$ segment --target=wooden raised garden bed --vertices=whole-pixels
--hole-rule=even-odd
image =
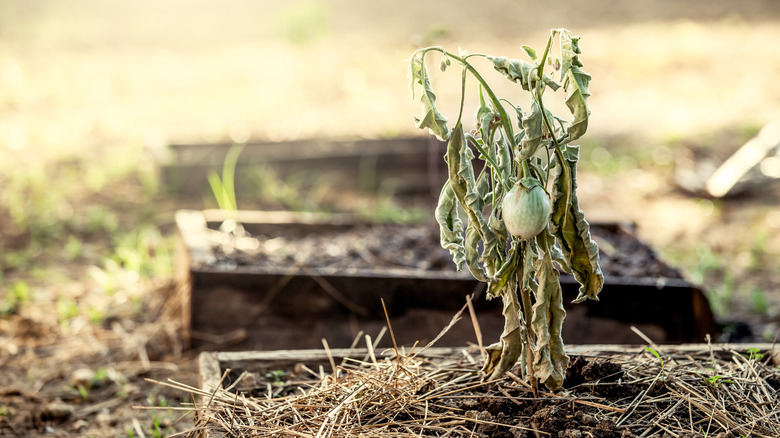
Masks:
[[[313,139],[279,142],[248,142],[242,151],[237,165],[239,178],[236,182],[237,192],[246,191],[248,183],[244,177],[250,174],[253,167],[267,166],[273,170],[275,176],[282,179],[294,177],[304,184],[325,180],[330,188],[354,191],[358,189],[365,192],[391,191],[395,194],[435,197],[447,175],[442,157],[446,146],[434,138],[426,136],[378,139]],[[228,151],[233,145],[229,143],[211,144],[173,144],[168,147],[170,158],[162,168],[162,177],[165,187],[170,191],[178,194],[200,196],[210,193],[207,175],[210,170],[220,171]]]
[[[484,342],[497,341],[503,327],[499,300],[486,300],[479,284],[467,271],[456,272],[447,253],[439,247],[437,225],[403,225],[358,223],[349,218],[284,212],[237,212],[237,219],[252,237],[231,237],[215,230],[226,217],[218,211],[180,211],[175,215],[181,242],[177,264],[178,278],[185,292],[185,322],[189,330],[191,347],[222,350],[267,350],[320,348],[324,337],[333,348],[350,346],[360,331],[375,337],[387,323],[381,300],[385,305],[399,345],[424,344],[434,338],[466,302],[466,296],[476,292],[480,296],[473,301]],[[620,224],[593,224],[592,232],[601,249],[602,265],[606,278],[600,301],[571,305],[579,287],[571,277],[562,276],[564,300],[568,313],[562,338],[569,344],[636,343],[640,339],[629,328],[634,325],[658,343],[700,342],[715,330],[712,314],[703,293],[680,277],[676,271],[658,259],[652,250],[637,238],[631,226]],[[436,345],[448,347],[476,341],[475,330],[467,313]],[[385,336],[377,346],[391,346],[389,336]]]
[[[200,389],[176,385],[196,396],[194,432],[203,438],[219,438],[231,436],[398,436],[499,437],[585,437],[604,438],[729,436],[780,437],[780,369],[780,355],[771,344],[687,344],[670,346],[571,345],[566,348],[571,359],[563,389],[553,393],[542,391],[539,398],[533,398],[529,385],[517,366],[499,381],[484,383],[478,373],[482,362],[479,348],[432,348],[414,356],[408,351],[361,349],[229,352],[207,352],[200,354]]]

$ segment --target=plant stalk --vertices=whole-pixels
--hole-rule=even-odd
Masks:
[[[528,288],[523,287],[523,278],[522,278],[524,258],[522,256],[524,253],[527,242],[521,241],[519,249],[521,253],[519,262],[516,269],[522,304],[522,309],[524,317],[525,333],[526,337],[525,342],[525,347],[528,377],[532,390],[533,396],[537,399],[539,395],[538,388],[538,382],[535,376],[533,367],[534,361],[534,354],[535,336],[533,328],[530,323],[532,317],[531,312],[532,307],[530,293]]]

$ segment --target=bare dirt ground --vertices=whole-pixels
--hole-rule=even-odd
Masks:
[[[737,6],[727,1],[612,3],[595,1],[547,6],[528,1],[448,2],[447,7],[410,1],[376,4],[351,0],[276,2],[234,0],[212,4],[174,0],[163,2],[108,2],[81,0],[66,3],[39,0],[2,2],[0,10],[0,272],[0,436],[165,436],[187,428],[190,420],[167,408],[185,401],[185,395],[145,381],[172,378],[193,385],[196,381],[195,352],[183,351],[171,277],[172,211],[183,206],[199,208],[209,201],[179,199],[157,187],[156,165],[164,161],[166,142],[208,142],[225,140],[417,134],[410,117],[419,110],[408,94],[404,59],[424,43],[501,55],[519,56],[519,45],[543,46],[550,28],[565,27],[582,36],[584,68],[592,75],[590,106],[593,112],[580,182],[581,207],[593,219],[636,221],[642,237],[707,290],[720,321],[747,321],[752,332],[744,340],[772,340],[778,328],[780,228],[777,191],[770,190],[739,199],[713,200],[685,194],[674,185],[674,168],[691,165],[686,151],[692,147],[716,155],[736,149],[767,122],[780,118],[780,54],[771,47],[780,37],[780,6],[769,0]],[[443,105],[456,105],[455,86],[439,97]],[[458,78],[441,76],[440,89]],[[157,407],[162,410],[136,409],[132,406]]]

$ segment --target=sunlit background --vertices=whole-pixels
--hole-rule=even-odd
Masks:
[[[0,385],[12,385],[22,363],[30,363],[23,381],[56,381],[35,348],[51,345],[80,347],[55,351],[58,362],[94,368],[109,348],[133,354],[156,334],[142,328],[159,320],[156,297],[170,283],[175,236],[172,224],[175,209],[215,207],[207,191],[198,197],[183,197],[162,185],[161,168],[172,163],[168,144],[293,140],[313,138],[381,138],[427,134],[415,129],[412,117],[420,110],[409,94],[406,60],[415,49],[428,45],[521,58],[521,44],[544,47],[551,28],[565,27],[580,35],[584,69],[591,74],[591,123],[582,144],[581,205],[591,219],[636,222],[640,236],[696,283],[703,285],[719,320],[748,322],[755,340],[773,341],[780,311],[780,213],[776,191],[762,191],[728,199],[713,199],[681,187],[676,175],[721,163],[767,124],[780,119],[780,4],[774,1],[533,2],[529,1],[371,2],[354,0],[228,1],[5,0],[0,2],[0,365]],[[250,208],[272,198],[293,209],[312,207],[281,182],[276,193],[240,193],[239,206]],[[442,104],[453,115],[459,92],[457,72],[435,76]]]

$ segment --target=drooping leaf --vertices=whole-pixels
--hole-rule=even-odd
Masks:
[[[562,252],[559,247],[555,245],[555,236],[550,232],[549,227],[536,237],[536,238],[540,245],[550,249],[550,254],[552,261],[559,265],[560,269],[567,274],[571,274],[571,270],[568,265],[568,263],[564,257]]]
[[[562,386],[569,360],[565,352],[561,335],[563,322],[566,314],[562,301],[562,294],[558,272],[554,269],[550,256],[544,256],[536,261],[536,269],[539,283],[535,295],[531,325],[536,336],[533,367],[534,373],[552,392],[558,389]]]
[[[480,281],[488,281],[489,274],[485,272],[484,268],[479,263],[480,258],[479,249],[479,243],[482,239],[481,231],[472,220],[466,229],[465,238],[465,253],[467,266],[474,277]]]
[[[415,55],[410,61],[410,71],[412,92],[414,97],[414,84],[415,82],[421,86],[421,90],[420,101],[422,105],[422,113],[421,117],[415,117],[415,125],[419,128],[428,128],[430,133],[442,141],[446,141],[449,135],[449,130],[447,124],[448,119],[440,112],[436,106],[436,96],[431,85],[428,73],[422,55]]]
[[[484,205],[475,180],[472,163],[474,156],[467,144],[460,120],[455,126],[450,137],[445,158],[448,164],[448,182],[456,198],[467,214],[469,221],[465,235],[465,261],[469,269],[478,280],[482,281],[486,280],[486,275],[479,263],[480,258],[478,244],[485,236],[485,221],[481,213]]]
[[[448,181],[443,186],[435,212],[435,216],[440,228],[440,241],[443,248],[449,251],[458,270],[461,270],[466,257],[465,253],[463,231],[463,224],[458,213],[458,204],[454,193]]]
[[[572,66],[567,76],[568,88],[568,92],[566,104],[573,116],[567,131],[569,135],[567,141],[571,142],[581,137],[587,129],[590,112],[587,105],[587,99],[590,95],[588,88],[591,76],[583,71],[579,66]]]
[[[510,281],[516,282],[517,272],[517,265],[520,258],[517,251],[512,251],[510,255],[501,266],[496,269],[489,279],[488,292],[492,297],[497,297],[505,293],[505,290]]]
[[[532,61],[536,61],[537,57],[536,50],[529,46],[523,44],[522,48],[528,55],[531,59]]]
[[[488,357],[481,371],[485,374],[487,380],[495,380],[501,378],[505,372],[513,367],[523,352],[523,339],[519,313],[520,309],[516,292],[517,285],[515,280],[510,279],[509,283],[502,294],[504,323],[504,328],[501,337],[500,342],[486,347]]]
[[[462,125],[459,121],[455,126],[449,139],[445,156],[445,159],[448,165],[448,180],[459,202],[464,205],[469,189],[469,183],[474,184],[474,175],[471,163],[470,151],[466,144],[465,135],[463,131]]]
[[[416,95],[416,84],[422,85],[422,80],[424,64],[424,58],[420,52],[415,52],[410,59],[407,71],[407,75],[409,80],[409,87],[412,99],[414,99]]]
[[[521,290],[536,291],[538,285],[535,278],[536,272],[536,267],[535,263],[539,256],[537,249],[537,237],[530,239],[526,243],[522,248],[522,265],[520,285]]]
[[[530,158],[534,155],[542,144],[544,135],[546,128],[541,108],[535,100],[532,104],[530,113],[525,114],[521,121],[524,135],[520,143],[520,150],[515,158],[518,163]],[[552,120],[552,115],[549,111],[545,110],[548,116],[548,120]]]
[[[567,92],[566,103],[573,117],[569,125],[567,142],[571,142],[581,137],[586,131],[590,112],[587,105],[587,99],[590,95],[588,88],[591,76],[581,69],[582,64],[579,58],[580,50],[578,45],[579,37],[572,36],[570,31],[560,31],[562,58],[561,79]]]
[[[491,57],[487,57],[492,61],[495,69],[504,75],[513,82],[519,82],[522,88],[528,92],[536,88],[537,78],[535,70],[537,65],[518,59],[511,59],[507,57]],[[545,75],[542,80],[545,85],[550,87],[554,91],[560,88],[560,84],[551,78]]]
[[[486,103],[482,89],[480,88],[480,104],[475,111],[474,116],[474,120],[476,127],[479,131],[480,135],[484,142],[489,142],[490,140],[491,125],[495,125],[491,122],[495,119],[495,114],[492,108]]]
[[[599,254],[597,244],[592,240],[588,223],[579,207],[576,191],[577,187],[576,176],[576,165],[578,157],[578,147],[569,145],[559,154],[554,155],[559,171],[556,175],[551,192],[553,211],[549,228],[556,238],[560,246],[563,259],[571,272],[580,285],[578,297],[573,301],[577,303],[589,299],[598,300],[598,294],[603,286],[604,279],[599,264]],[[563,157],[562,163],[559,157]]]
[[[512,155],[511,146],[508,141],[499,141],[495,143],[495,160],[498,166],[497,172],[500,179],[499,181],[508,181],[512,173]]]
[[[556,29],[552,31],[553,37],[559,34],[560,38],[561,64],[559,81],[563,82],[569,70],[574,63],[579,63],[578,57],[579,49],[573,39],[570,31],[563,29]]]
[[[483,244],[482,255],[479,260],[485,267],[485,271],[491,275],[499,269],[499,266],[505,258],[508,233],[504,224],[496,215],[496,210],[494,207],[491,213],[484,225],[483,236]],[[479,195],[481,199],[479,203],[473,205],[483,209],[493,199],[501,195],[502,188],[499,183],[496,189],[498,191],[491,191],[490,183],[491,177],[491,173],[489,169],[484,169],[478,178],[475,190]]]

